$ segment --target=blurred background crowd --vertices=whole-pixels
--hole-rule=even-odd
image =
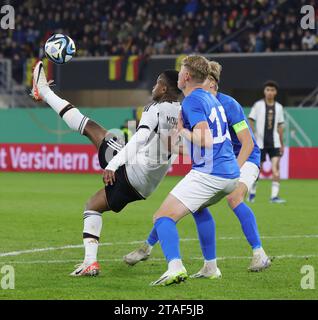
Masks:
[[[293,51],[318,49],[317,34],[318,29],[306,31],[299,27],[295,28],[300,20],[300,7],[305,4],[315,4],[316,1],[306,0],[196,0],[150,0],[146,1],[136,0],[98,0],[93,1],[81,0],[56,1],[34,0],[8,2],[15,7],[16,29],[9,32],[0,32],[0,57],[9,57],[13,59],[17,68],[21,67],[26,58],[35,57],[41,57],[45,40],[53,33],[66,33],[74,39],[77,47],[77,56],[93,56],[126,55],[135,54],[143,56],[158,54],[220,53]]]

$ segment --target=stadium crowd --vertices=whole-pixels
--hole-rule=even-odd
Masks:
[[[97,56],[129,54],[136,54],[149,56],[155,54],[167,54],[219,52],[260,52],[314,50],[318,50],[317,35],[318,28],[308,31],[300,29],[300,6],[306,4],[315,3],[315,0],[287,0],[283,1],[271,0],[216,0],[212,1],[206,0],[97,0],[93,1],[81,0],[57,1],[31,0],[25,1],[18,0],[9,2],[15,7],[15,30],[0,33],[0,57],[10,57],[15,63],[16,67],[20,66],[26,58],[42,56],[44,41],[53,33],[64,33],[70,35],[76,42],[78,56]]]

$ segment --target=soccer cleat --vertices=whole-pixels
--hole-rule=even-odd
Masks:
[[[129,253],[123,257],[123,261],[129,265],[132,266],[136,264],[141,261],[144,261],[148,259],[150,255],[152,247],[146,242],[141,246],[141,247]]]
[[[100,266],[98,262],[93,262],[95,263],[90,264],[83,262],[84,263],[74,266],[77,268],[69,275],[74,276],[97,276],[100,272]]]
[[[221,272],[219,268],[216,269],[216,271],[212,271],[208,270],[208,269],[205,264],[202,269],[198,272],[190,276],[190,278],[201,278],[214,279],[218,279],[222,277],[222,276]]]
[[[282,203],[286,203],[286,200],[282,199],[278,197],[273,197],[275,198],[271,198],[270,201],[272,203],[276,203],[281,204]]]
[[[184,267],[179,271],[175,271],[173,272],[168,270],[157,280],[150,283],[151,286],[166,286],[176,283],[174,284],[178,284],[181,282],[185,281],[188,277],[188,275],[186,270]]]
[[[254,203],[255,201],[256,194],[254,194],[250,193],[247,198],[247,201],[251,203]]]
[[[33,84],[32,89],[30,95],[34,100],[38,101],[42,101],[43,99],[40,94],[40,90],[45,86],[49,87],[53,82],[53,80],[47,81],[42,61],[38,61],[35,66],[33,70]]]
[[[269,257],[265,254],[254,254],[250,265],[248,269],[248,271],[254,272],[258,272],[263,270],[271,266],[271,261]]]

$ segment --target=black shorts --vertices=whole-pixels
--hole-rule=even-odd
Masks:
[[[265,162],[266,160],[266,154],[268,154],[271,160],[274,157],[281,157],[280,148],[262,148],[264,149],[260,149],[261,153],[261,162]]]
[[[116,213],[121,211],[128,203],[144,199],[133,187],[130,183],[128,179],[126,169],[124,164],[116,170],[115,175],[115,181],[113,185],[105,186],[105,191],[108,204],[109,208]],[[114,156],[118,153],[117,144],[112,143],[115,141],[110,142],[105,139],[102,143],[99,149],[98,153],[100,166],[104,169],[113,156]]]

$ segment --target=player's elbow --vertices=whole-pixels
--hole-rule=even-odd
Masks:
[[[255,145],[253,140],[254,139],[250,138],[248,143],[249,149],[252,153],[253,150]]]

